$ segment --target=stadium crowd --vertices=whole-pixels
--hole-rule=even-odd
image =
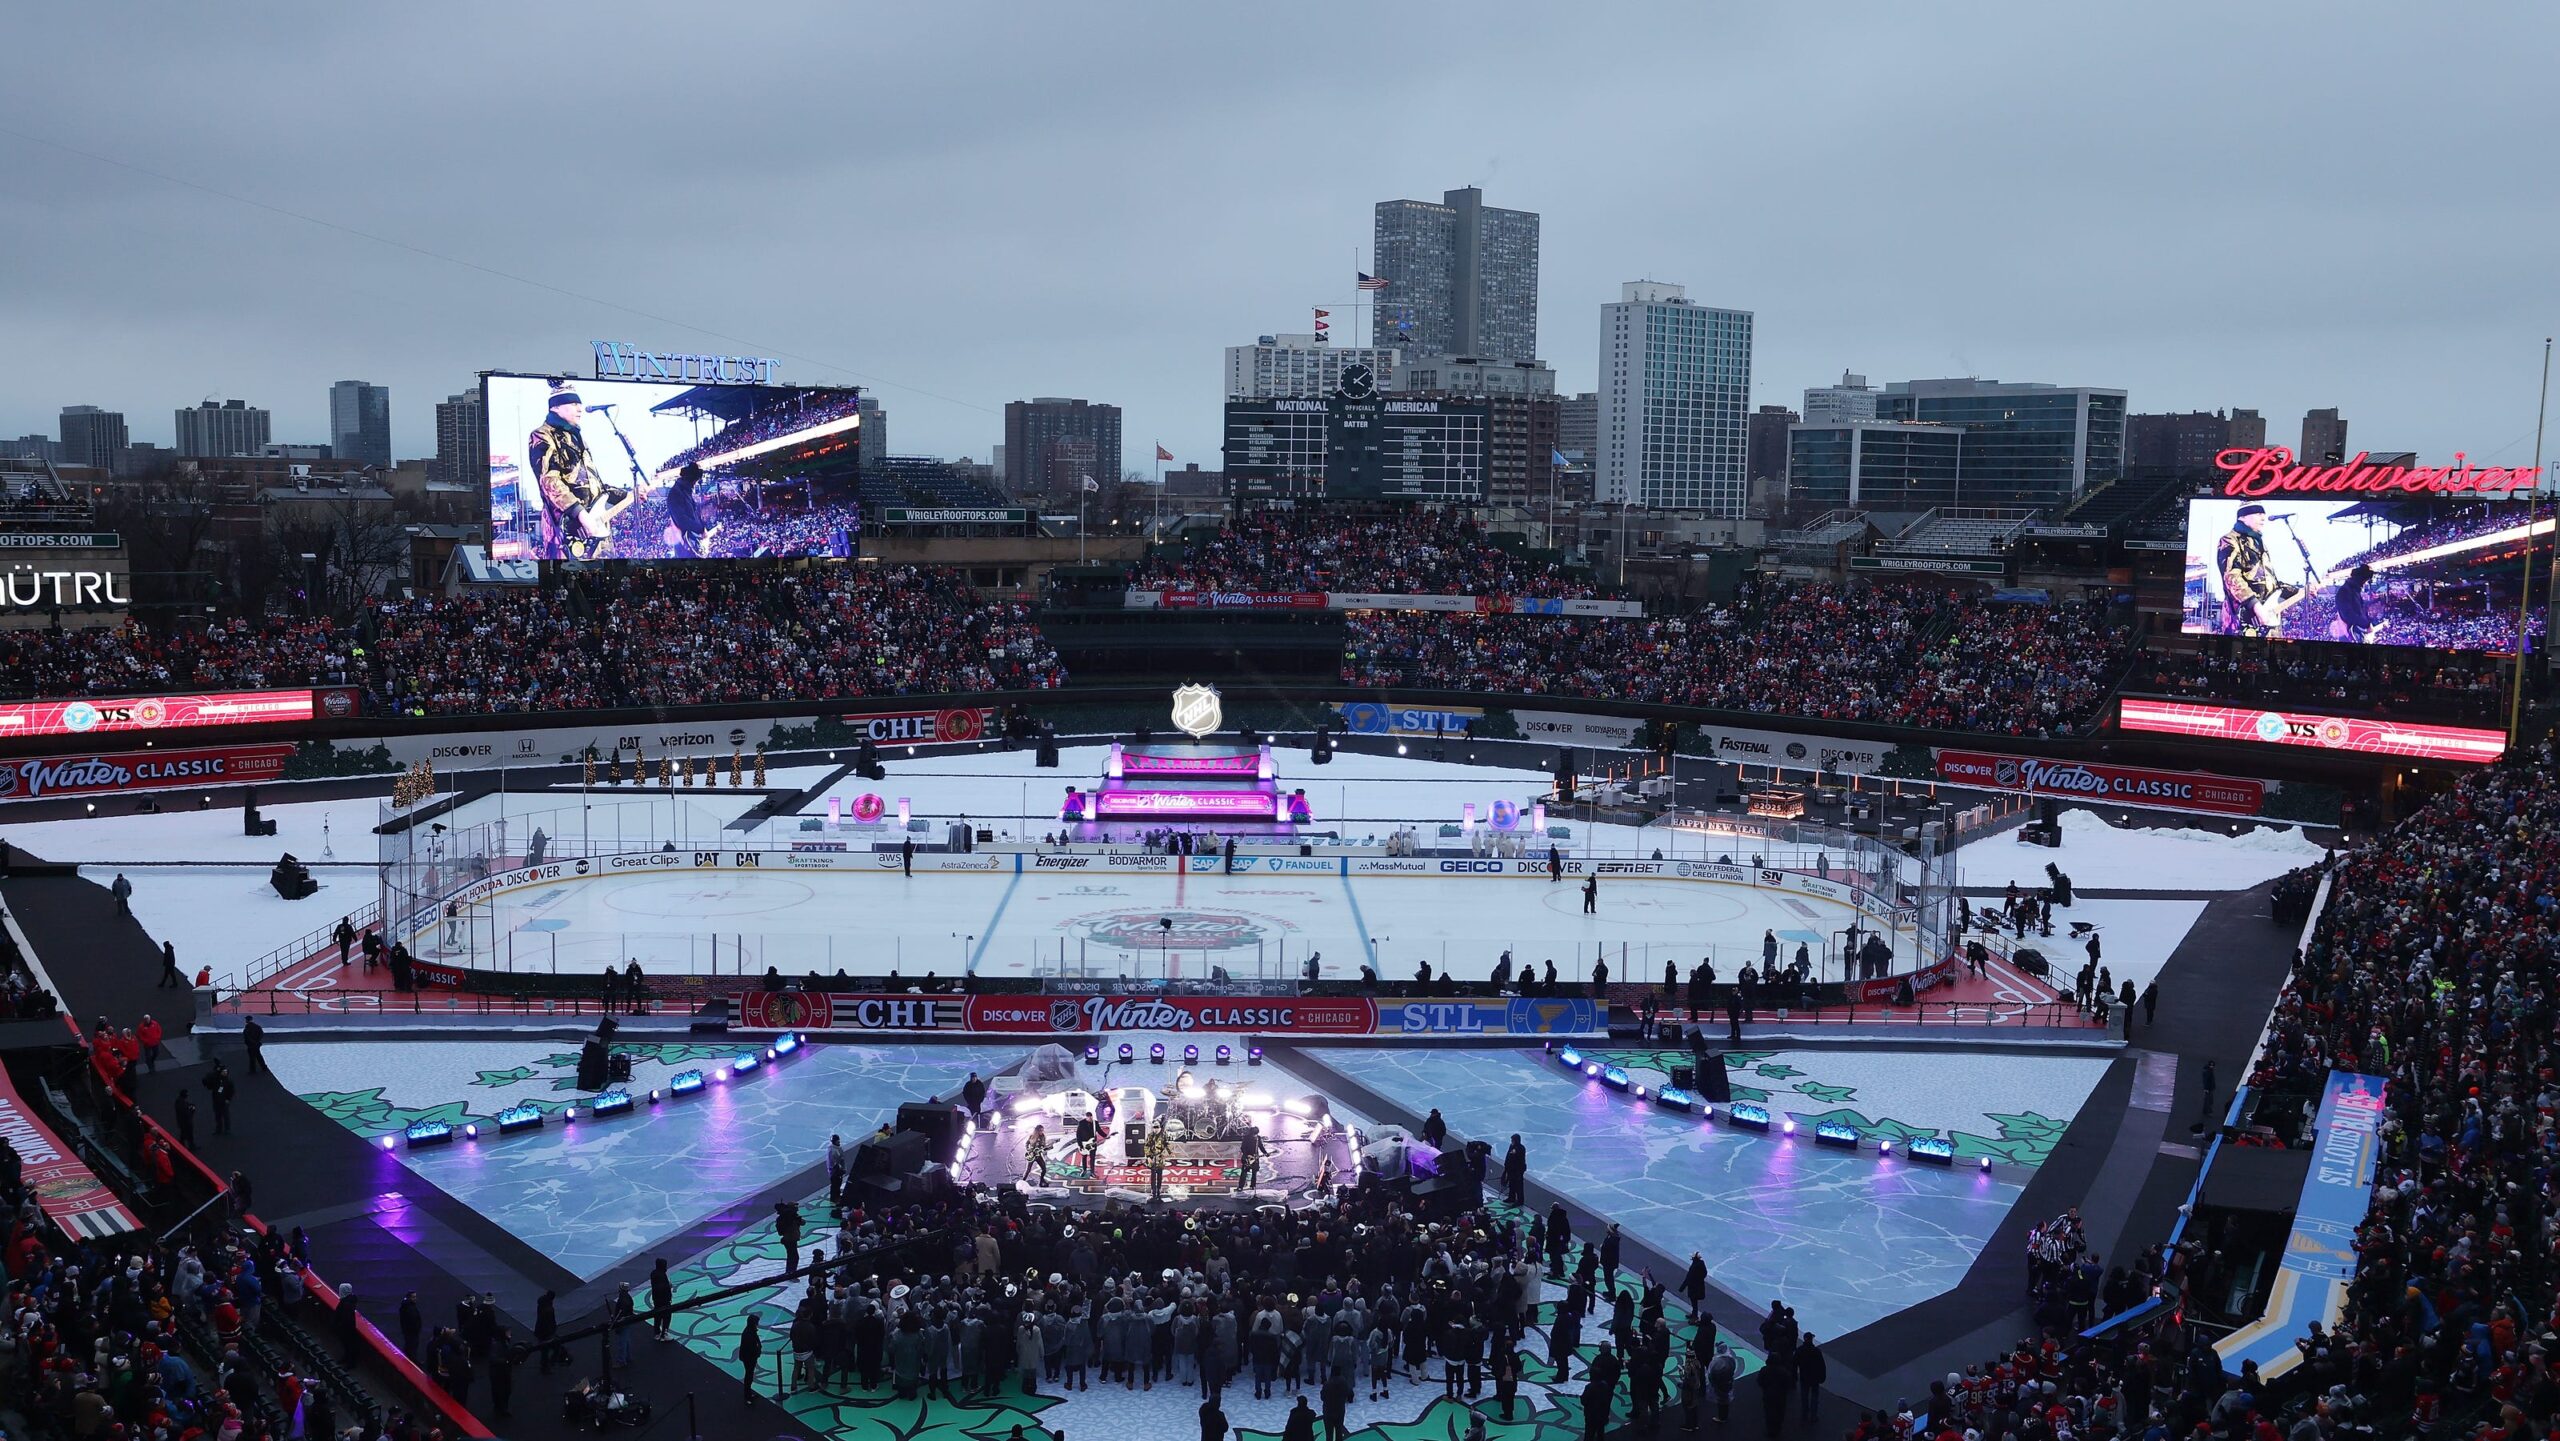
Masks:
[[[2560,965],[2560,760],[2547,741],[2511,763],[2476,771],[2389,834],[2336,867],[2329,901],[2281,995],[2250,1085],[2281,1095],[2314,1096],[2332,1068],[2387,1077],[2389,1111],[2380,1125],[2385,1152],[2372,1207],[2355,1243],[2360,1261],[2342,1324],[2303,1343],[2312,1391],[2338,1386],[2372,1399],[2406,1435],[2452,1420],[2472,1437],[2546,1437],[2560,1421],[2560,1291],[2553,1286],[2560,1175],[2549,1159],[2560,1146],[2560,1005],[2553,1000]]]
[[[1597,586],[1569,577],[1561,566],[1533,561],[1495,544],[1483,525],[1459,509],[1434,509],[1355,517],[1313,509],[1288,511],[1263,509],[1248,512],[1205,540],[1194,541],[1185,549],[1160,548],[1129,568],[1128,586],[1141,589],[1484,595],[1584,598],[1600,594]]]
[[[2137,662],[2125,688],[2141,693],[2231,701],[2283,700],[2309,708],[2495,723],[2503,720],[2505,692],[2495,657],[2417,650],[2375,651],[2241,643],[2227,651],[2150,651]]]
[[[918,568],[865,566],[740,574],[677,567],[618,571],[605,578],[582,578],[580,589],[382,602],[373,612],[375,641],[363,652],[372,702],[380,710],[412,715],[749,702],[783,696],[814,698],[1053,688],[1064,680],[1054,653],[1020,604],[983,602],[947,574]]]
[[[0,632],[0,670],[17,696],[51,696],[343,684],[361,687],[375,712],[426,715],[1048,688],[1063,684],[1064,669],[1023,605],[986,601],[948,573],[923,568],[866,566],[750,572],[681,567],[593,570],[565,587],[372,601],[349,624],[323,619],[232,620],[200,629],[154,631],[134,622],[110,629]]]
[[[2098,609],[2075,601],[2040,606],[1958,598],[1924,583],[1832,584],[1775,582],[1746,587],[1739,606],[1678,617],[1609,620],[1355,612],[1350,623],[1341,678],[1359,685],[1497,689],[2027,735],[2068,735],[2090,725],[2134,642],[2131,633],[2107,626]]]
[[[754,444],[814,427],[858,413],[862,397],[852,390],[799,395],[726,425],[712,436],[665,459],[658,467],[658,475],[669,478],[686,463],[728,454]]]

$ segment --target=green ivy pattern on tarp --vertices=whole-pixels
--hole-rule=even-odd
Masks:
[[[1910,1123],[1886,1115],[1872,1116],[1857,1108],[1858,1087],[1825,1082],[1794,1062],[1818,1066],[1828,1052],[1792,1052],[1786,1062],[1775,1061],[1776,1051],[1729,1051],[1723,1053],[1734,1101],[1779,1105],[1806,1126],[1833,1121],[1853,1127],[1871,1139],[1890,1139],[1899,1147],[1921,1137],[1944,1139],[1954,1146],[1957,1161],[1974,1161],[1987,1157],[1998,1163],[2035,1167],[2047,1160],[2069,1125],[2067,1121],[2031,1112],[1983,1112],[1997,1130],[1989,1136],[1958,1127],[1937,1128]],[[1618,1050],[1584,1051],[1586,1057],[1622,1067],[1668,1074],[1673,1067],[1692,1065],[1692,1054],[1684,1049]],[[1816,1107],[1798,1108],[1789,1101],[1814,1102]],[[1749,1085],[1746,1078],[1770,1084]]]

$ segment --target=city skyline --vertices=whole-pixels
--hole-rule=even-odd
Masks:
[[[215,393],[272,407],[278,437],[325,437],[327,386],[354,374],[391,388],[394,457],[434,454],[434,404],[483,369],[586,370],[589,339],[776,356],[793,383],[862,383],[900,416],[900,451],[987,457],[1009,401],[1074,394],[1122,406],[1132,455],[1152,441],[1203,463],[1219,454],[1224,347],[1303,328],[1321,305],[1349,341],[1377,200],[1481,187],[1485,204],[1540,216],[1539,340],[1565,394],[1596,386],[1595,315],[1628,276],[1661,276],[1758,318],[1751,404],[1789,404],[1848,369],[1885,381],[1975,375],[2121,388],[2144,414],[2252,407],[2286,434],[2304,410],[2338,406],[2361,445],[2514,462],[2530,450],[2539,344],[2559,306],[2534,244],[2560,202],[2510,180],[2538,89],[2526,61],[2560,36],[2550,12],[2507,7],[2508,43],[2487,47],[2407,15],[2157,6],[2126,19],[2038,11],[1872,15],[1848,31],[1793,12],[1655,13],[1648,48],[1722,53],[1734,75],[1708,99],[1609,79],[1613,39],[1529,7],[1459,28],[1423,15],[1372,17],[1379,44],[1434,39],[1449,73],[1390,95],[1315,65],[1306,104],[1357,97],[1361,140],[1293,168],[1251,164],[1234,124],[1261,102],[1259,76],[1325,52],[1339,34],[1322,13],[1283,16],[1240,52],[1218,15],[1026,17],[997,45],[936,14],[871,15],[841,30],[864,84],[843,86],[834,46],[776,53],[773,27],[827,36],[843,18],[823,8],[705,33],[672,8],[632,7],[609,27],[565,13],[510,18],[508,40],[403,14],[284,8],[224,23],[185,14],[103,46],[102,18],[73,11],[30,16],[30,41],[55,56],[0,139],[20,191],[23,262],[0,276],[16,344],[0,362],[0,434],[53,433],[62,406],[93,403],[139,421],[137,441],[170,442],[159,419]],[[640,93],[673,77],[759,74],[755,161],[703,128],[622,143],[557,173],[577,233],[533,235],[507,219],[531,135],[592,117],[582,100],[533,96],[516,69],[545,44],[580,56],[583,94]],[[384,52],[448,67],[463,93],[402,97],[320,131],[242,94],[223,74],[357,64]],[[2465,104],[2389,114],[2351,86],[2268,87],[2259,56],[2318,73],[2465,73]],[[932,127],[909,124],[927,56],[963,41],[979,60],[982,101]],[[1055,58],[1080,46],[1163,76],[1141,104],[1065,86]],[[1544,123],[1500,130],[1435,124],[1460,97],[1508,85],[1542,97]],[[2004,144],[2035,183],[1949,195],[1970,148]],[[1892,228],[1850,229],[1819,196],[1852,179]],[[1069,153],[1114,155],[1114,185],[1051,175]],[[2043,62],[2103,38],[2115,59],[2097,70]],[[719,213],[718,224],[659,225],[679,198]],[[1050,208],[1039,227],[1008,224],[1029,195]],[[1996,96],[1951,81],[1974,73],[2010,76]]]

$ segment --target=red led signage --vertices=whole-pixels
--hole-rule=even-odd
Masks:
[[[2418,467],[2373,464],[2369,452],[2361,452],[2351,461],[2338,465],[2296,464],[2292,449],[2279,447],[2225,449],[2217,456],[2216,465],[2227,472],[2224,495],[2254,497],[2283,493],[2469,495],[2502,498],[2531,493],[2539,482],[2541,467],[2471,467],[2460,452],[2451,467]]]
[[[2213,740],[2262,742],[2452,762],[2485,763],[2496,760],[2506,749],[2506,733],[2496,730],[2411,723],[2391,719],[2346,717],[2132,698],[2120,700],[2120,723],[2123,729]]]
[[[342,693],[303,689],[43,701],[0,705],[0,741],[28,737],[311,721],[319,713],[324,695],[331,714],[341,713]]]

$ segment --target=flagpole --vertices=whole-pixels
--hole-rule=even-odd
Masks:
[[[1155,445],[1156,457],[1155,461],[1156,483],[1154,539],[1160,542],[1164,491],[1163,463],[1164,451],[1159,440]]]
[[[2532,655],[2527,633],[2531,611],[2531,590],[2535,567],[2532,555],[2532,528],[2543,482],[2540,472],[2542,466],[2544,430],[2547,413],[2553,339],[2546,337],[2542,363],[2533,454],[2535,485],[2528,495],[2526,536],[2524,541],[2523,592],[2519,603],[2517,645],[2508,730],[2511,749],[2521,741],[2521,712],[2526,668]],[[2560,559],[2555,559],[2555,576],[2560,578]],[[2546,646],[2552,641],[2546,633]]]

